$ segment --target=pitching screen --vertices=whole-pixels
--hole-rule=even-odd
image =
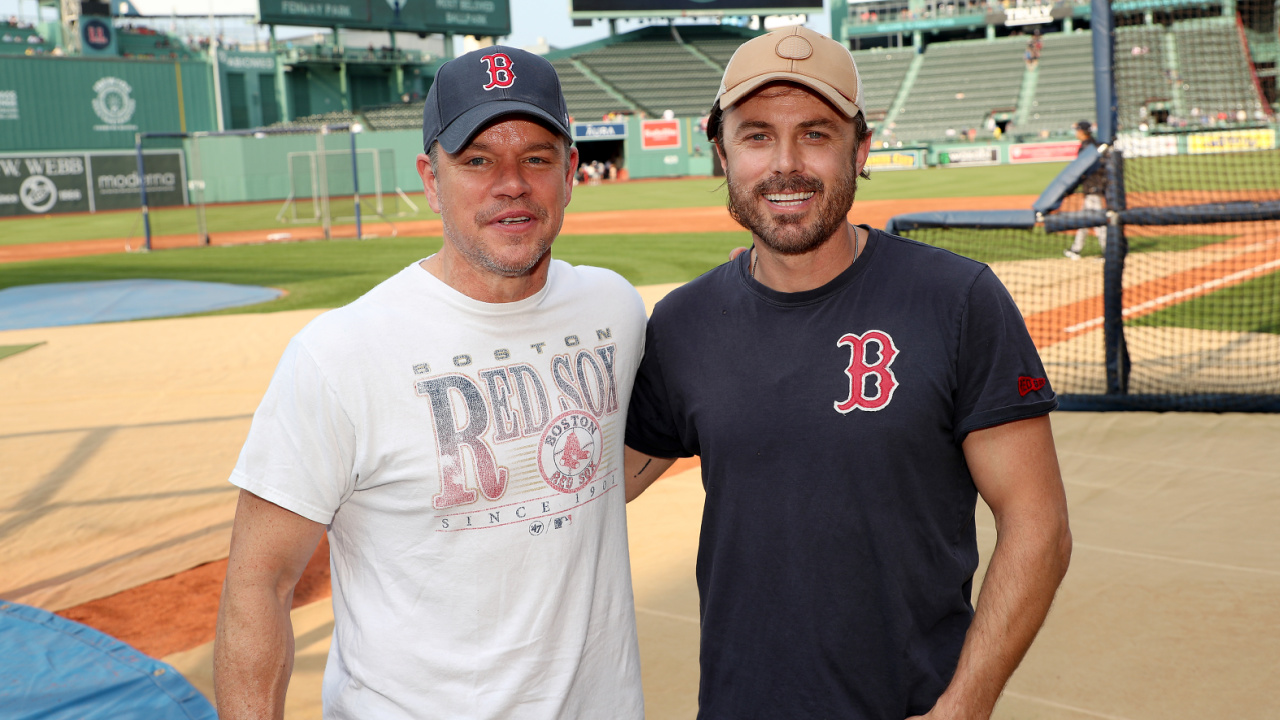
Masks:
[[[818,14],[823,11],[821,0],[571,0],[571,18],[626,17],[700,15],[746,16],[751,15]]]
[[[259,0],[260,23],[305,26],[338,27],[355,29],[499,36],[510,34],[511,26],[509,0]]]

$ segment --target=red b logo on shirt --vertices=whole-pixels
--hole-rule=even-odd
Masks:
[[[887,332],[870,329],[861,335],[847,334],[838,339],[837,346],[849,346],[851,353],[850,363],[845,372],[850,381],[849,396],[846,400],[834,403],[834,408],[843,415],[855,409],[867,411],[877,411],[887,407],[899,383],[890,367],[899,352]],[[873,364],[868,361],[868,344],[876,345],[878,358]],[[868,394],[868,375],[874,378],[873,394]]]
[[[497,88],[510,88],[514,82],[513,63],[509,56],[504,53],[494,53],[482,57],[489,80],[482,88],[487,91]]]

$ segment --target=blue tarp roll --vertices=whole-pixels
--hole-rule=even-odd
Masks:
[[[984,210],[980,211],[945,211],[914,213],[905,214],[892,217],[886,225],[885,231],[894,234],[919,228],[943,228],[947,227],[968,228],[1001,228],[1030,229],[1036,225],[1036,216],[1034,211],[1026,210]]]
[[[1101,159],[1097,146],[1088,145],[1081,149],[1076,158],[1055,177],[1031,207],[1038,213],[1046,214],[1060,207],[1063,199],[1073,191],[1082,181],[1085,176],[1096,168]]]
[[[91,628],[40,609],[11,602],[0,602],[0,720],[216,720],[216,712],[205,697],[172,667],[147,656],[120,641]]]

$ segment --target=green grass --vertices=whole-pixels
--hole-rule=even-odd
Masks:
[[[1061,258],[1063,250],[1069,247],[1074,233],[1046,233],[1038,229],[1031,230],[1001,229],[984,230],[961,228],[945,229],[921,229],[908,232],[907,236],[922,242],[944,248],[984,263],[1051,258]],[[1147,237],[1132,237],[1128,239],[1131,253],[1162,251],[1183,251],[1226,240],[1222,235],[1171,235]],[[1101,257],[1102,252],[1091,233],[1081,253],[1082,257]]]
[[[1061,170],[1061,164],[941,169],[876,173],[871,180],[860,181],[858,199],[874,200],[1026,194],[1036,194]],[[721,178],[703,178],[628,182],[576,187],[568,212],[585,212],[723,206],[727,191]],[[93,214],[51,215],[0,220],[0,245],[120,238],[142,238],[144,234],[139,211],[118,211]],[[282,202],[271,202],[208,206],[206,213],[209,232],[250,229],[278,229],[285,232],[296,225],[276,221]],[[151,214],[153,235],[192,234],[198,231],[194,207],[154,209]],[[420,192],[410,194],[420,211],[416,216],[391,219],[409,221],[439,218],[428,207]],[[335,200],[333,207],[334,215],[352,216],[351,200]],[[368,215],[366,205],[366,220],[377,221]]]
[[[1127,159],[1125,163],[1126,187],[1129,192],[1177,190],[1273,190],[1280,186],[1280,150],[1266,151]]]
[[[328,241],[181,249],[150,253],[96,255],[23,263],[0,264],[0,288],[30,284],[144,278],[151,278],[261,285],[287,290],[286,296],[266,303],[211,313],[222,314],[336,307],[348,303],[405,266],[440,249],[439,238],[384,238],[361,241]],[[552,256],[572,263],[610,267],[636,285],[684,282],[727,260],[729,249],[750,243],[749,233],[726,233],[566,236],[556,240]]]
[[[0,360],[4,359],[43,344],[42,342],[29,344],[0,346]]]
[[[1131,326],[1162,327],[1177,327],[1210,330],[1280,334],[1280,272],[1276,272],[1178,304],[1126,322]]]

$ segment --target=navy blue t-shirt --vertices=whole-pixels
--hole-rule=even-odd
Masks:
[[[986,265],[919,243],[871,229],[867,248],[849,268],[823,287],[799,293],[778,293],[750,278],[747,253],[676,290],[658,304],[648,326],[646,352],[633,389],[626,443],[657,458],[700,455],[706,498],[696,572],[701,608],[701,720],[856,718],[896,720],[928,711],[951,679],[972,614],[971,581],[978,563],[974,517],[977,494],[960,446],[969,431],[1046,414],[1058,405],[1024,321],[1006,290]]]

